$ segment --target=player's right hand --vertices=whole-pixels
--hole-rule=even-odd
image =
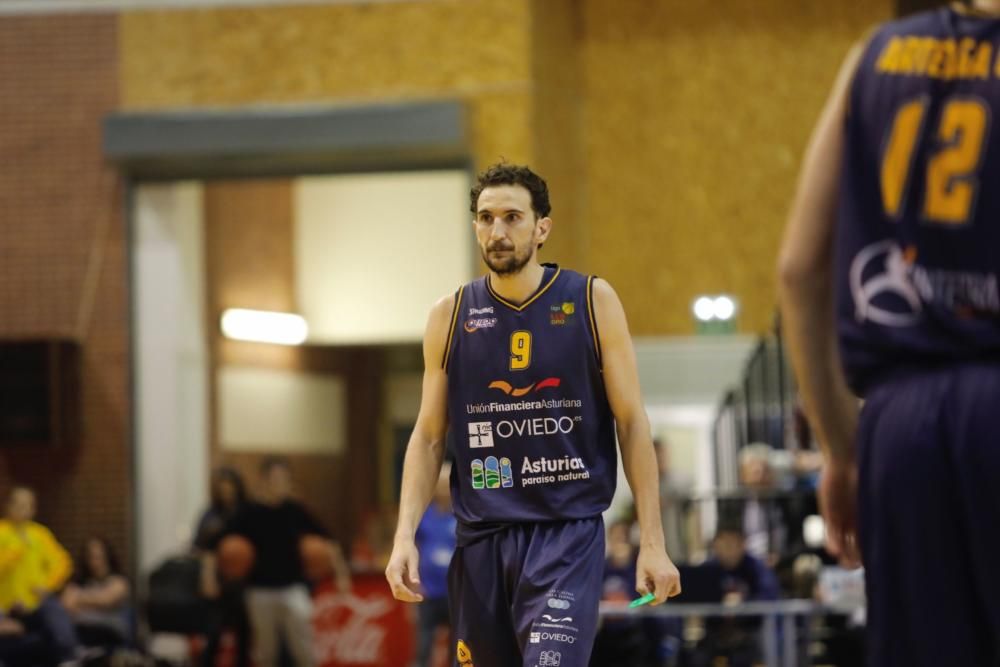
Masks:
[[[843,462],[827,461],[822,472],[818,495],[821,512],[825,521],[827,550],[830,554],[839,559],[841,565],[848,568],[856,568],[861,566],[861,557],[858,538],[857,511],[857,465],[852,462]]]
[[[419,556],[415,543],[411,540],[406,541],[397,541],[394,545],[385,574],[393,595],[398,600],[406,602],[421,602],[424,596],[419,591],[420,584],[418,567],[419,561]]]

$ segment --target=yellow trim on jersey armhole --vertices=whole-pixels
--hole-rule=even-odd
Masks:
[[[446,343],[446,347],[444,353],[441,368],[447,371],[451,353],[453,340],[456,327],[463,294],[465,286],[463,284],[456,293],[456,299],[453,311],[452,318]]]
[[[595,346],[595,351],[599,366],[603,368],[600,340],[593,305],[593,282],[596,276],[588,276],[587,283],[587,305],[589,322],[591,331]]]

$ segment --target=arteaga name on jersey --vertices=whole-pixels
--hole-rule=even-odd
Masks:
[[[970,37],[957,40],[953,38],[941,39],[922,36],[908,35],[892,37],[886,44],[880,53],[875,65],[875,71],[880,74],[914,76],[945,80],[962,79],[988,80],[992,77],[1000,78],[1000,57],[994,62],[994,45],[988,41],[978,41]]]
[[[467,414],[486,414],[502,412],[515,412],[548,409],[573,408],[582,408],[583,404],[582,400],[561,398],[563,399],[532,400],[520,401],[506,403],[498,402],[471,404],[466,404]]]

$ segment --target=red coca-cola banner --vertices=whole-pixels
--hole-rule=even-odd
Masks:
[[[367,667],[404,666],[410,664],[414,656],[414,630],[410,610],[392,597],[384,578],[379,574],[359,574],[354,576],[352,590],[348,593],[339,593],[331,583],[322,583],[315,589],[314,601],[315,656],[318,667]]]

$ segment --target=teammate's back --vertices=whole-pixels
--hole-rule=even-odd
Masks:
[[[1000,265],[1000,189],[991,185],[1000,182],[1000,130],[992,126],[1000,106],[1000,21],[952,6],[885,24],[871,37],[860,61],[850,89],[837,237],[838,325],[845,367],[852,387],[863,394],[871,384],[903,367],[1000,357],[1000,294],[997,277]]]
[[[819,494],[831,552],[851,562],[864,558],[867,604],[867,664],[883,667],[935,667],[939,665],[1000,665],[1000,574],[994,565],[1000,546],[1000,450],[996,447],[995,413],[1000,401],[1000,329],[997,276],[1000,271],[1000,194],[994,186],[1000,176],[1000,136],[991,125],[1000,104],[1000,0],[972,0],[979,12],[957,5],[886,24],[846,60],[810,142],[779,260],[783,324],[802,399],[825,455]],[[863,409],[846,384],[865,397]],[[836,331],[830,326],[836,292]],[[837,362],[838,338],[845,375]]]

